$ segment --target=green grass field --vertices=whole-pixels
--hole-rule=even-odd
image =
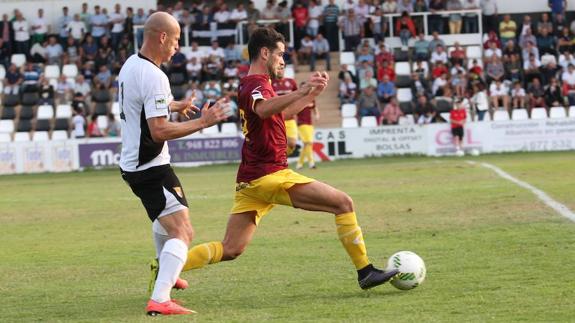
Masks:
[[[148,318],[143,311],[147,300],[148,262],[153,255],[150,224],[140,203],[122,181],[117,170],[89,171],[81,173],[28,175],[0,177],[2,192],[0,196],[0,293],[2,297],[2,322],[23,321],[100,321],[104,322],[171,321],[220,321],[253,322],[263,321],[446,322],[575,321],[575,224],[560,216],[542,203],[531,193],[501,178],[486,168],[467,164],[464,159],[411,157],[395,157],[326,163],[303,173],[329,183],[349,193],[354,199],[371,260],[382,267],[388,256],[399,250],[413,250],[426,261],[428,276],[423,285],[412,291],[398,291],[389,284],[367,292],[358,289],[354,268],[337,240],[332,215],[277,207],[262,222],[253,242],[243,256],[233,261],[182,274],[192,284],[190,289],[172,294],[200,313],[192,317]],[[176,170],[186,190],[198,243],[222,238],[232,200],[236,165],[221,165]],[[491,163],[544,191],[573,210],[575,206],[575,153],[565,152],[481,156],[472,159]]]

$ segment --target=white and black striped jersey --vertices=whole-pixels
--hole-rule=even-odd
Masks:
[[[122,147],[120,161],[120,166],[123,171],[132,172],[145,170],[152,167],[171,163],[167,142],[156,143],[152,139],[148,125],[147,119],[155,117],[169,117],[169,105],[173,99],[168,78],[164,72],[149,59],[140,54],[130,56],[122,67],[118,78],[122,141]]]

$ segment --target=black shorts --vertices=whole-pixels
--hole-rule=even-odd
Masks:
[[[457,128],[452,128],[451,131],[453,137],[459,137],[460,140],[463,139],[464,134],[463,127],[455,127]]]
[[[159,217],[165,215],[170,214],[188,207],[184,192],[179,180],[170,165],[161,165],[137,172],[126,172],[121,169],[122,178],[128,183],[134,194],[140,198],[144,206],[151,221],[153,221]]]

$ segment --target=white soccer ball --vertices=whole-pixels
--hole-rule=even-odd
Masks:
[[[424,281],[426,274],[426,269],[424,261],[416,254],[410,251],[401,251],[394,254],[388,259],[387,270],[395,269],[399,270],[399,274],[391,280],[391,284],[395,287],[401,290],[410,290],[420,285]]]
[[[479,156],[480,154],[479,150],[475,148],[474,148],[470,150],[470,155],[473,156]]]

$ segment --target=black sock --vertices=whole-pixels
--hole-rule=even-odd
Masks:
[[[370,264],[359,270],[357,270],[358,274],[358,280],[362,280],[364,278],[373,270],[374,270],[374,266],[371,264]]]

